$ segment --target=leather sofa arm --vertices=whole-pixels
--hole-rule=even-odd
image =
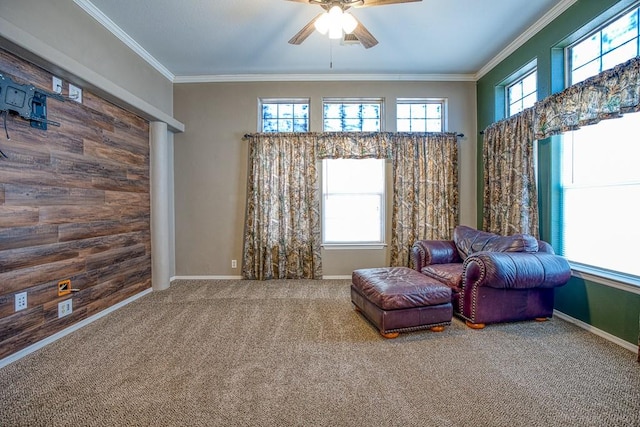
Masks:
[[[433,264],[461,263],[462,262],[454,242],[446,240],[419,240],[413,244],[410,255],[411,257],[413,268],[421,273],[423,267]]]
[[[561,286],[567,283],[571,276],[570,266],[564,257],[542,252],[532,253],[510,252],[477,252],[466,259],[463,265],[463,281],[464,287],[471,286],[488,286],[493,288],[514,289],[549,288]]]

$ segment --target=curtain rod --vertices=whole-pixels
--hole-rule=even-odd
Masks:
[[[243,138],[245,139],[254,135],[256,135],[256,133],[251,133],[253,134],[247,133],[245,133]],[[456,136],[460,138],[463,138],[465,135],[462,133],[457,133]],[[410,133],[408,132],[398,132],[401,133]],[[276,133],[278,132],[274,132],[272,133]],[[338,133],[340,132],[336,132],[334,133]],[[419,133],[421,132],[417,132],[415,133]],[[437,133],[439,132],[435,132],[433,133]],[[393,132],[388,132],[391,133]],[[483,133],[482,131],[481,134]],[[329,133],[328,131],[327,133]]]

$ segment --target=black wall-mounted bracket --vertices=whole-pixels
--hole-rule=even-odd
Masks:
[[[9,138],[6,128],[6,115],[10,112],[17,113],[21,117],[30,121],[31,126],[43,130],[47,130],[47,125],[60,126],[60,123],[53,121],[47,119],[47,97],[51,97],[61,101],[66,100],[59,94],[45,91],[28,84],[19,84],[0,73],[0,113],[4,114],[4,122],[5,132]]]

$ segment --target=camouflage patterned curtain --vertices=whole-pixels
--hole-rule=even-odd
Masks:
[[[322,275],[321,258],[320,193],[317,176],[317,161],[323,158],[393,158],[393,188],[391,266],[409,265],[409,250],[416,239],[450,239],[458,220],[457,136],[453,133],[332,133],[267,133],[247,135],[249,142],[249,169],[242,272],[245,279],[306,278],[320,279]]]
[[[392,147],[393,169],[394,182],[393,187],[391,266],[409,266],[409,255],[411,247],[417,239],[451,239],[459,218],[458,189],[457,136],[453,133],[430,133],[424,134],[400,133],[395,134]]]
[[[574,85],[537,103],[534,107],[535,111],[533,127],[536,139],[542,139],[587,125],[598,123],[600,120],[620,117],[624,113],[636,112],[640,111],[640,57],[636,57]]]
[[[317,151],[319,159],[363,159],[368,158],[385,159],[390,157],[392,142],[395,137],[396,133],[380,132],[326,132],[317,134]]]
[[[538,215],[537,190],[534,167],[534,143],[533,126],[534,112],[532,107],[518,114],[489,126],[484,132],[483,154],[484,176],[483,230],[504,235],[520,233],[532,235],[538,237]]]
[[[534,171],[533,139],[542,139],[584,126],[597,123],[601,120],[619,117],[625,113],[640,111],[640,57],[636,57],[569,87],[538,102],[532,107],[515,116],[490,125],[484,132],[483,158],[484,162],[484,204],[483,227],[486,231],[502,234],[526,233],[538,236],[538,216],[537,193]]]
[[[269,279],[298,278],[322,279],[321,255],[320,200],[316,166],[316,135],[308,133],[274,133],[248,135],[249,145],[249,165],[243,263],[242,272],[244,278],[262,280]]]

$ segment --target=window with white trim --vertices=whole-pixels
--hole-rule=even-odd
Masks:
[[[399,98],[396,105],[396,130],[399,132],[443,132],[445,128],[444,120],[445,108],[445,99],[421,99]]]
[[[561,197],[561,253],[574,264],[597,270],[603,275],[630,276],[632,282],[640,279],[640,264],[637,260],[637,243],[640,238],[640,230],[637,226],[637,204],[640,199],[640,170],[637,166],[637,160],[640,156],[640,147],[635,136],[640,126],[640,113],[629,113],[618,119],[604,120],[597,124],[585,126],[578,130],[564,133],[562,137],[562,151],[560,193]],[[566,53],[569,82],[575,84],[638,55],[638,6],[606,23],[595,31],[567,48]]]
[[[259,129],[263,132],[309,132],[309,99],[261,99],[259,103],[260,117]]]
[[[322,227],[323,243],[327,245],[369,245],[384,244],[385,226],[385,159],[324,159],[323,163],[322,208]],[[381,130],[383,103],[381,99],[354,100],[336,99],[325,99],[323,103],[323,122],[325,131],[343,131],[356,132]]]
[[[567,48],[567,54],[569,74],[569,84],[575,84],[637,56],[639,51],[639,31],[638,6],[604,25],[594,32]]]
[[[525,75],[506,87],[506,94],[507,116],[512,116],[519,113],[525,109],[533,106],[537,100],[537,70],[534,68]]]
[[[380,131],[382,126],[382,111],[383,103],[381,99],[358,100],[340,99],[330,99],[328,98],[323,100],[323,127],[324,131],[340,131],[347,132],[370,131]]]
[[[324,159],[323,164],[323,242],[327,244],[381,244],[384,239],[385,163],[384,159]]]

